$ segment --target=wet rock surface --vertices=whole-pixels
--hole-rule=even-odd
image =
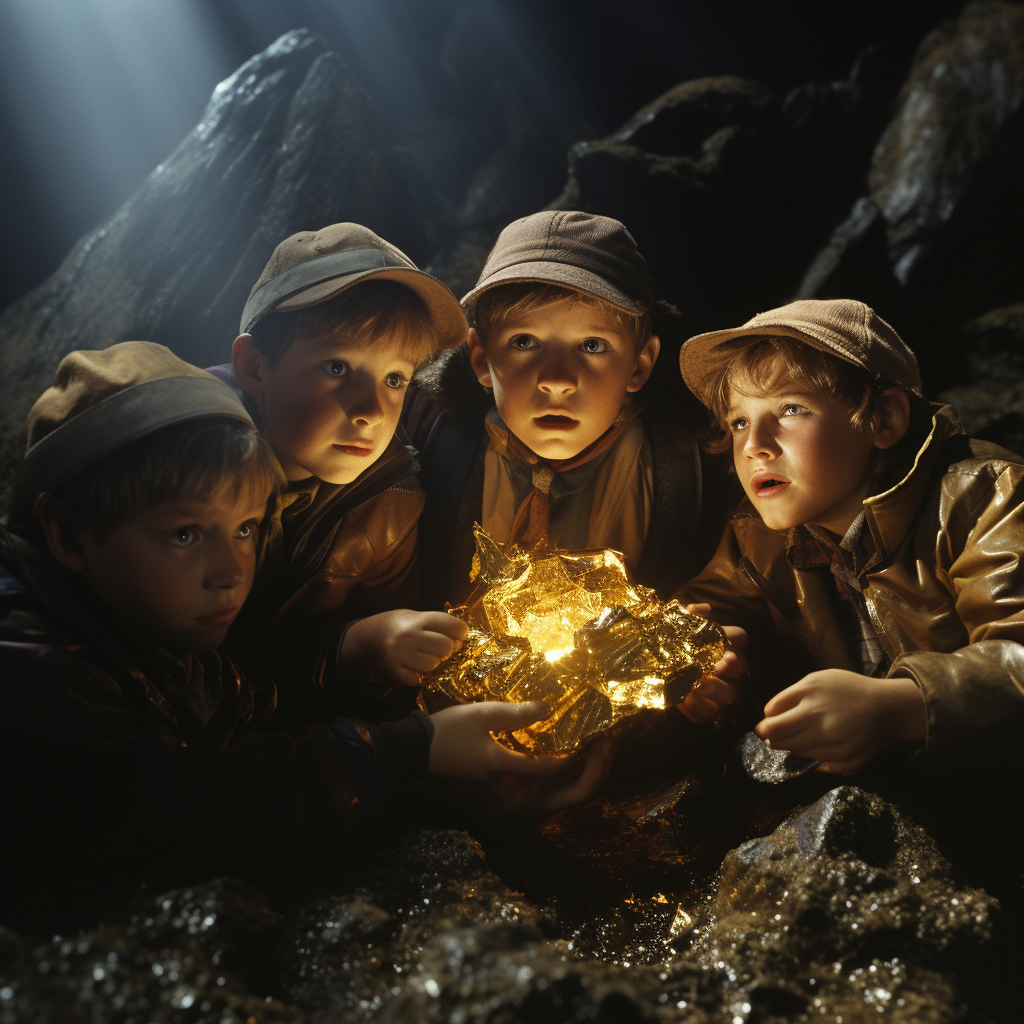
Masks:
[[[543,897],[546,866],[534,860],[527,895],[509,888],[492,870],[480,846],[463,831],[414,832],[370,865],[338,877],[328,894],[280,906],[241,883],[222,879],[138,901],[119,918],[77,934],[44,940],[0,932],[0,1022],[87,1021],[291,1022],[388,1021],[534,1022],[538,1021],[717,1022],[837,1020],[958,1021],[1012,1020],[1012,984],[1002,913],[993,897],[963,884],[926,834],[880,797],[844,785],[788,816],[773,831],[735,847],[696,888],[693,873],[636,845],[632,833],[606,834],[606,853],[634,854],[631,884],[612,896],[605,885],[596,901],[588,891],[596,873],[585,865],[556,901]],[[662,816],[684,795],[678,788],[647,808]],[[546,827],[579,837],[572,821],[564,819]],[[586,905],[587,921],[580,923],[576,897]]]

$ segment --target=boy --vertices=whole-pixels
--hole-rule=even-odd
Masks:
[[[71,353],[30,413],[24,492],[17,530],[0,529],[0,745],[5,791],[4,921],[20,909],[35,924],[43,900],[59,910],[64,900],[162,871],[229,870],[233,873],[300,861],[307,865],[345,849],[396,787],[427,774],[482,779],[500,771],[537,776],[559,769],[559,760],[525,758],[495,744],[489,733],[536,719],[540,705],[472,705],[375,727],[343,718],[287,734],[256,728],[275,706],[274,684],[250,685],[217,650],[253,584],[259,523],[275,481],[276,463],[236,396],[220,382],[158,345],[130,341],[102,351]],[[599,778],[598,755],[568,791],[581,793]]]
[[[372,704],[358,687],[340,691],[335,680],[354,669],[413,686],[461,643],[466,627],[450,616],[404,610],[412,599],[408,578],[416,555],[416,524],[423,502],[415,459],[396,430],[408,383],[420,362],[431,353],[463,342],[468,327],[458,302],[446,286],[418,269],[405,255],[362,225],[343,223],[289,237],[277,247],[249,297],[232,351],[232,364],[211,371],[237,389],[281,465],[288,482],[272,510],[259,555],[257,581],[252,600],[232,636],[237,647],[284,686],[283,695],[323,704],[336,711],[342,698],[348,711],[369,711]]]
[[[756,732],[773,746],[822,761],[824,771],[855,771],[889,748],[917,749],[924,765],[991,763],[1012,752],[1024,720],[1024,488],[1024,460],[990,443],[966,438],[954,408],[925,405],[916,358],[892,328],[866,305],[850,300],[805,300],[759,314],[740,328],[696,336],[682,346],[682,376],[724,428],[746,499],[730,523],[709,566],[681,590],[682,599],[710,603],[712,618],[748,629],[752,675],[772,696]]]
[[[628,230],[617,220],[580,212],[546,211],[519,220],[502,230],[474,289],[462,299],[473,323],[466,347],[445,354],[426,370],[406,424],[420,455],[427,498],[420,526],[420,564],[426,602],[435,607],[460,600],[468,591],[473,521],[479,521],[498,542],[530,545],[543,537],[566,549],[609,547],[622,551],[639,580],[664,594],[703,565],[709,554],[693,538],[714,534],[712,488],[683,412],[689,397],[677,384],[674,393],[658,393],[652,375],[662,343],[651,322],[660,313],[648,270]]]

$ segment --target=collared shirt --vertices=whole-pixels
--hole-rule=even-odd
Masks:
[[[839,600],[837,605],[852,654],[863,675],[874,677],[884,677],[891,664],[880,642],[868,611],[860,577],[875,554],[875,546],[869,530],[865,529],[866,515],[861,511],[837,546],[828,531],[809,525],[795,531],[795,538],[787,550],[787,557],[795,569],[812,569],[827,566],[832,574]]]
[[[652,516],[654,485],[653,459],[640,416],[630,421],[611,448],[580,466],[554,475],[549,492],[549,534],[553,545],[571,550],[608,547],[623,552],[629,565],[635,567],[640,557]],[[504,544],[508,540],[516,512],[521,502],[533,487],[533,467],[520,460],[500,455],[492,441],[485,452],[482,512],[482,525],[492,537]],[[495,407],[487,414],[488,423],[501,430],[508,430]]]

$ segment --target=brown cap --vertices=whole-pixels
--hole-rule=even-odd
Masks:
[[[25,463],[25,480],[35,493],[50,490],[111,452],[147,434],[174,423],[199,417],[224,416],[253,423],[234,391],[209,373],[181,360],[165,347],[151,342],[129,341],[98,351],[73,351],[60,362],[52,385],[35,402],[28,415],[28,441]]]
[[[399,282],[412,290],[422,299],[432,320],[439,347],[448,348],[461,344],[469,333],[465,316],[455,296],[445,284],[422,271],[402,252],[362,225],[347,222],[330,225],[318,231],[297,232],[278,245],[259,279],[253,287],[242,314],[240,333],[247,333],[260,318],[272,312],[288,312],[313,306],[336,296],[357,283],[371,277]]]
[[[475,288],[464,296],[462,303],[469,310],[483,291],[502,284],[534,281],[547,284],[557,284],[583,292],[631,313],[643,313],[654,304],[654,289],[648,269],[631,235],[622,223],[612,218],[575,211],[543,211],[513,222],[501,232],[488,258]]]
[[[721,350],[722,343],[747,336],[752,343],[757,337],[772,336],[789,337],[836,356],[867,371],[875,378],[881,378],[923,397],[921,379],[916,357],[891,326],[863,302],[847,299],[819,300],[809,298],[758,314],[739,328],[701,334],[689,339],[680,351],[680,366],[683,378],[695,395],[706,402],[709,379],[718,373],[736,354],[736,346]]]

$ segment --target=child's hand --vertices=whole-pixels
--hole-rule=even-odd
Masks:
[[[615,737],[606,737],[591,745],[583,756],[559,759],[564,766],[555,776],[534,779],[511,775],[500,776],[490,784],[498,798],[505,813],[525,815],[531,818],[543,818],[589,800],[608,777],[618,742]]]
[[[706,724],[717,720],[727,708],[738,701],[740,692],[734,681],[739,680],[747,670],[747,662],[743,653],[748,641],[746,631],[738,627],[727,626],[721,627],[726,635],[726,651],[715,667],[713,674],[702,678],[681,703],[675,706],[695,724]],[[687,612],[711,619],[711,609],[709,604],[692,604],[684,606]]]
[[[373,615],[355,622],[348,628],[342,646],[342,658],[404,685],[419,686],[421,675],[431,671],[460,648],[469,631],[468,625],[454,616],[443,612],[421,612],[405,609],[399,609]]]
[[[812,673],[773,697],[765,707],[765,717],[754,730],[773,747],[824,762],[818,770],[828,772],[850,772],[858,770],[877,754],[896,744],[922,741],[926,733],[925,705],[921,691],[911,679],[876,679],[846,670],[830,669]]]
[[[534,756],[513,751],[499,744],[491,735],[491,731],[516,731],[550,715],[549,707],[539,702],[515,703],[496,701],[488,701],[449,707],[431,715],[434,733],[429,752],[428,765],[431,772],[440,777],[473,781],[491,780],[500,775],[512,775],[537,777],[553,775],[566,767],[569,757]]]

